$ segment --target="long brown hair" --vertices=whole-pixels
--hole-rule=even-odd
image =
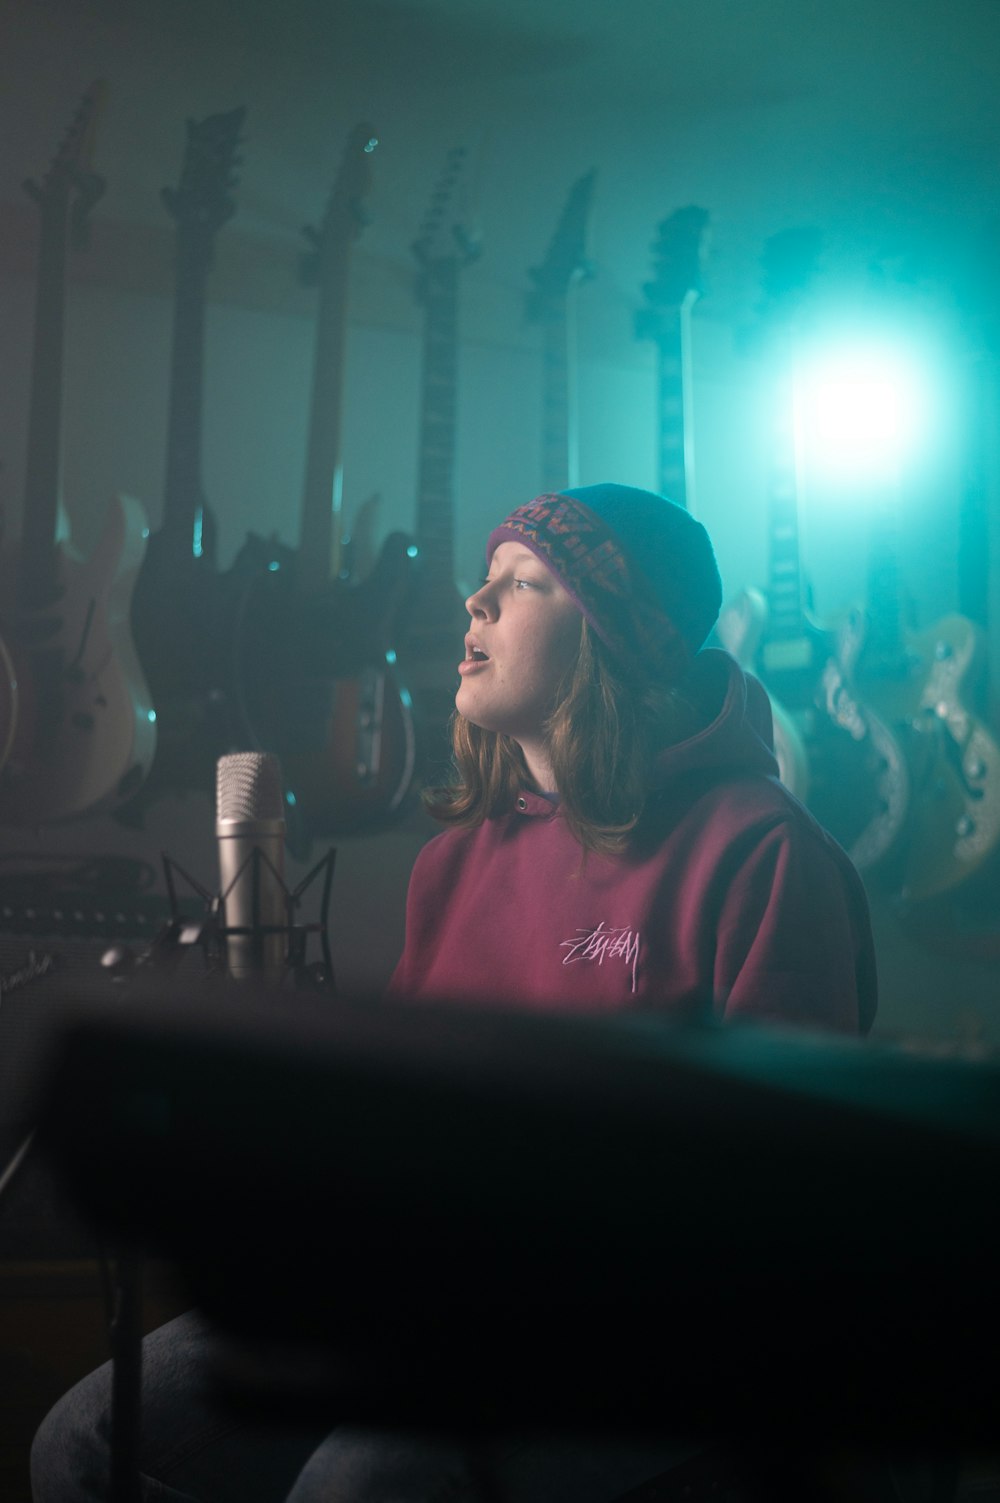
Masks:
[[[559,796],[562,816],[584,850],[609,855],[622,854],[640,820],[649,793],[653,758],[662,746],[690,734],[695,724],[695,711],[676,688],[624,671],[582,616],[579,654],[556,695],[556,706],[545,727],[546,747]],[[519,745],[510,736],[478,727],[456,712],[451,723],[455,779],[451,784],[425,791],[424,804],[439,821],[459,827],[471,827],[509,811],[531,779]]]

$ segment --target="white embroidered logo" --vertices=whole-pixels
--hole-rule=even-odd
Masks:
[[[607,959],[622,959],[631,970],[631,989],[634,994],[637,988],[636,973],[640,947],[640,934],[629,927],[607,928],[603,921],[592,929],[578,929],[578,938],[562,941],[560,946],[568,951],[562,962],[565,966],[580,960],[596,960],[600,966]]]

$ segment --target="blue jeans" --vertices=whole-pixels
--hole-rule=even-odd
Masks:
[[[243,1418],[217,1401],[205,1356],[211,1333],[194,1313],[182,1316],[153,1332],[143,1343],[140,1467],[142,1503],[488,1503],[608,1503],[692,1453],[692,1447],[609,1438],[500,1434],[474,1449],[457,1437],[323,1425],[260,1424],[259,1417]],[[35,1435],[31,1459],[33,1503],[105,1503],[110,1496],[111,1364],[106,1364],[72,1388],[52,1409]]]

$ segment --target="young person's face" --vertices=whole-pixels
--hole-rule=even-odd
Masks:
[[[579,654],[582,614],[570,596],[539,558],[515,541],[501,542],[493,554],[487,580],[465,603],[472,619],[466,642],[466,658],[458,665],[461,678],[455,707],[467,719],[482,728],[508,734],[520,743],[528,759],[533,745],[541,741],[544,723],[553,709],[557,688]]]

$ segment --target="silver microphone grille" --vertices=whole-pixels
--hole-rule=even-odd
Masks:
[[[280,763],[274,754],[255,752],[238,752],[219,757],[217,765],[217,819],[238,821],[253,820],[284,820],[284,807]]]

